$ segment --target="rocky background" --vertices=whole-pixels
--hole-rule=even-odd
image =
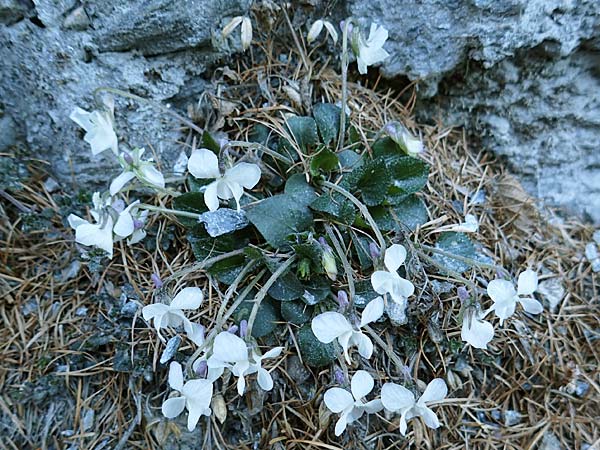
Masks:
[[[485,147],[503,156],[531,193],[551,204],[600,223],[600,114],[600,2],[596,0],[310,0],[298,3],[293,19],[300,29],[311,15],[316,18],[328,11],[336,11],[336,20],[348,15],[378,22],[391,32],[386,48],[392,55],[380,70],[388,78],[420,79],[417,114],[423,121],[441,119],[450,125],[464,125]],[[93,108],[93,90],[100,86],[118,87],[167,104],[180,111],[197,102],[207,83],[215,63],[237,49],[215,42],[215,36],[231,17],[248,13],[252,0],[0,0],[0,153],[22,145],[33,156],[49,160],[57,180],[76,185],[106,177],[106,162],[93,158],[68,116],[74,105]],[[118,112],[119,134],[126,134],[131,145],[150,146],[168,162],[179,153],[177,124],[150,107],[123,101]]]

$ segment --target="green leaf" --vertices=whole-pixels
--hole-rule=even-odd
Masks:
[[[328,149],[324,147],[321,151],[312,157],[310,167],[311,174],[314,176],[318,175],[321,170],[325,172],[330,172],[338,167],[339,162],[339,158],[335,153]]]
[[[355,283],[355,290],[354,305],[359,308],[363,308],[371,301],[380,295],[373,290],[372,285],[370,280],[358,281],[360,282]]]
[[[429,165],[422,160],[408,156],[401,156],[388,163],[392,181],[392,186],[388,193],[388,202],[393,203],[402,201],[405,195],[414,193],[420,191],[427,183],[429,172]]]
[[[293,116],[287,119],[287,125],[294,139],[301,149],[304,151],[318,143],[317,125],[314,119],[310,117],[300,116]]]
[[[313,225],[313,218],[309,209],[306,205],[299,201],[297,196],[286,194],[280,194],[263,200],[246,211],[248,219],[259,231],[268,243],[274,248],[278,248],[284,245],[289,235],[307,230]]]
[[[489,258],[479,252],[478,249],[465,233],[447,232],[440,234],[434,247],[443,251],[450,255],[454,255],[465,258],[486,263],[490,262]],[[433,259],[445,268],[455,272],[461,273],[472,267],[472,264],[444,255],[433,253]]]
[[[187,239],[197,260],[201,261],[209,257],[217,255],[246,247],[249,241],[248,233],[244,231],[240,231],[220,236],[216,238],[211,237],[202,227],[196,227],[187,234]]]
[[[304,303],[300,301],[291,301],[287,302],[283,302],[280,304],[281,310],[281,314],[284,320],[293,324],[297,325],[301,325],[307,322],[311,319],[313,312],[313,307],[309,306]]]
[[[212,136],[209,132],[205,131],[204,132],[202,136],[202,147],[206,148],[212,151],[216,154],[219,155],[220,151],[220,146],[218,143]]]
[[[313,116],[316,122],[323,144],[328,145],[332,140],[337,139],[339,132],[341,109],[333,104],[325,103],[318,103],[313,106]]]
[[[345,197],[337,193],[327,194],[329,193],[324,193],[309,205],[311,209],[330,215],[335,221],[347,225],[351,225],[355,220],[357,212],[353,204]]]
[[[297,173],[290,176],[285,184],[284,193],[291,196],[300,203],[307,206],[317,198],[314,188],[308,184],[304,174],[300,173]]]
[[[321,265],[321,261],[323,253],[323,247],[315,240],[313,239],[308,242],[305,242],[300,244],[296,244],[292,246],[299,258],[306,258],[310,260],[315,269],[318,269]]]
[[[391,184],[391,175],[383,159],[377,159],[366,162],[361,166],[356,168],[349,174],[345,176],[342,185],[347,188],[352,192],[359,191],[364,203],[369,206],[373,206],[381,204],[385,199],[386,194]]]
[[[305,289],[301,298],[306,304],[310,305],[314,305],[319,303],[325,299],[330,295],[331,291],[331,286],[330,282],[327,278],[320,276],[316,276],[304,284]]]
[[[403,200],[391,208],[395,213],[396,217],[410,230],[413,231],[420,225],[422,225],[428,221],[428,211],[422,199],[413,194],[408,196]]]
[[[246,259],[244,255],[238,255],[219,261],[211,266],[207,271],[212,275],[216,277],[219,282],[229,285],[231,285],[242,270]]]
[[[293,273],[288,272],[278,278],[268,290],[269,295],[276,300],[284,302],[295,300],[300,298],[304,293],[305,289],[303,285]]]
[[[303,361],[308,365],[312,367],[320,367],[328,365],[336,359],[339,349],[336,343],[323,344],[315,337],[309,324],[305,324],[297,333],[296,338]]]
[[[209,210],[205,203],[203,194],[198,192],[188,192],[190,193],[185,193],[173,199],[173,209],[200,214],[201,214]],[[197,220],[185,217],[178,217],[178,220],[187,228],[191,228],[196,227],[199,223]]]
[[[276,306],[272,299],[265,297],[262,301],[258,309],[251,335],[255,338],[260,338],[270,333],[275,329],[280,318],[278,314]],[[254,305],[254,298],[244,300],[233,313],[233,317],[238,323],[242,320],[248,320]]]
[[[363,164],[363,161],[361,155],[352,150],[344,150],[337,154],[338,156],[341,167],[343,168],[341,169],[352,170],[356,168]]]
[[[395,141],[388,137],[383,137],[374,142],[371,147],[373,158],[382,158],[386,160],[386,162],[390,162],[394,161],[398,157],[403,156],[404,154],[403,150],[397,145]]]
[[[351,230],[351,238],[353,243],[354,249],[358,259],[360,266],[362,270],[367,269],[373,266],[373,262],[370,255],[369,244],[369,239],[358,235],[358,234]]]

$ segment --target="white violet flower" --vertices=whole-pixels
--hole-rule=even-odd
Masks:
[[[260,179],[261,173],[260,168],[256,164],[241,162],[226,170],[223,176],[220,171],[217,155],[208,149],[199,149],[192,152],[188,162],[188,170],[195,177],[201,179],[215,179],[215,181],[209,184],[204,192],[204,202],[211,212],[219,209],[219,199],[228,200],[234,197],[239,212],[240,208],[239,201],[243,194],[244,189],[250,189],[254,188]]]
[[[406,127],[399,122],[395,121],[386,124],[384,128],[384,132],[409,155],[413,157],[424,151],[424,146],[422,142],[419,138],[415,137],[408,131]]]
[[[389,56],[388,52],[383,49],[383,46],[388,37],[388,30],[371,22],[368,38],[365,40],[358,27],[354,27],[352,38],[352,48],[357,60],[358,68],[360,74],[367,74],[367,67],[383,61]]]
[[[496,279],[489,282],[487,289],[487,293],[494,303],[491,308],[499,318],[501,326],[503,321],[510,317],[514,314],[517,303],[521,303],[525,311],[531,314],[540,314],[543,310],[542,304],[530,296],[537,290],[538,284],[538,278],[536,272],[529,269],[519,274],[518,281],[517,290],[515,290],[513,283],[509,281],[501,279]]]
[[[353,346],[357,346],[359,354],[368,360],[372,355],[373,351],[373,344],[369,337],[364,334],[360,329],[377,320],[383,315],[384,309],[384,301],[382,297],[377,297],[368,303],[363,311],[358,329],[355,329],[348,320],[340,313],[331,311],[320,314],[312,319],[311,326],[312,330],[316,338],[323,343],[329,343],[337,338],[339,343],[343,350],[346,359],[349,364],[351,363],[348,351],[349,347]]]
[[[492,324],[484,320],[485,314],[478,309],[480,308],[470,307],[464,312],[461,333],[461,339],[476,348],[483,349],[487,349],[487,344],[493,339],[494,333],[494,328]]]
[[[309,31],[307,37],[307,41],[309,44],[316,40],[319,36],[324,26],[326,28],[327,32],[335,44],[338,38],[338,34],[335,28],[331,22],[325,20],[319,19],[314,22]]]
[[[112,181],[110,187],[110,194],[114,196],[130,181],[135,178],[139,180],[144,184],[162,188],[166,187],[163,174],[155,168],[152,159],[143,161],[141,158],[145,150],[142,148],[137,148],[129,153],[122,153],[118,158],[120,164],[124,171]]]
[[[229,369],[234,376],[238,377],[237,384],[237,390],[240,397],[244,393],[246,384],[245,380],[245,376],[258,372],[258,376],[257,381],[262,390],[268,391],[272,389],[273,385],[273,381],[268,371],[262,367],[262,359],[274,358],[280,355],[284,347],[277,347],[270,350],[263,355],[259,355],[252,349],[252,357],[249,356],[249,350],[246,342],[241,338],[227,331],[223,331],[216,336],[213,344],[212,355],[207,359],[207,363],[210,379],[221,376],[225,368]]]
[[[409,281],[399,276],[397,271],[400,267],[405,262],[407,254],[405,247],[399,244],[394,244],[385,250],[384,263],[387,271],[375,271],[371,277],[371,281],[374,291],[380,294],[389,294],[394,302],[405,308],[407,299],[414,293],[414,285]]]
[[[241,23],[241,41],[242,47],[244,51],[251,45],[252,37],[252,25],[251,21],[248,17],[242,16],[236,16],[224,27],[221,33],[224,38],[228,37]]]
[[[351,393],[344,389],[336,387],[328,389],[324,395],[324,402],[328,409],[334,413],[340,413],[340,417],[336,423],[335,428],[335,435],[340,436],[345,430],[347,425],[359,419],[364,413],[371,414],[377,413],[383,409],[382,401],[378,399],[366,402],[362,399],[366,396],[373,390],[374,385],[374,381],[371,375],[367,372],[363,370],[358,370],[351,379]]]
[[[101,249],[108,253],[109,257],[112,258],[113,252],[113,229],[114,221],[107,208],[109,199],[101,196],[99,192],[95,192],[92,197],[92,201],[94,207],[90,212],[96,223],[92,223],[74,214],[70,214],[67,219],[69,224],[75,231],[75,241],[86,246],[93,246]]]
[[[211,381],[204,379],[198,379],[188,380],[184,385],[182,367],[178,362],[174,361],[170,363],[168,379],[170,387],[181,394],[179,397],[172,397],[166,400],[162,406],[162,412],[165,417],[171,419],[179,416],[184,409],[188,409],[188,418],[187,427],[190,432],[194,430],[199,420],[202,415],[210,416],[212,412],[210,407],[213,391],[213,385]]]
[[[183,326],[184,329],[191,341],[198,345],[204,344],[204,330],[201,325],[193,323],[184,315],[183,310],[195,310],[199,308],[203,300],[203,295],[202,290],[196,287],[187,287],[182,290],[174,297],[169,305],[162,303],[157,303],[145,306],[142,310],[142,316],[147,321],[153,320],[155,329],[162,340],[160,332],[162,328]]]
[[[382,388],[381,395],[381,401],[385,409],[391,412],[400,412],[400,431],[402,435],[406,435],[407,425],[407,421],[414,417],[420,416],[428,427],[435,429],[441,426],[436,415],[426,404],[429,402],[438,402],[445,398],[448,392],[446,384],[443,379],[437,378],[430,382],[417,402],[413,393],[403,386],[393,383],[385,383]]]
[[[118,140],[115,132],[113,128],[113,115],[112,111],[97,111],[89,112],[78,107],[71,112],[69,118],[86,131],[84,140],[90,144],[93,155],[96,155],[110,148],[116,155],[118,151]]]

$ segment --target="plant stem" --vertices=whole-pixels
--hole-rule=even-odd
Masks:
[[[342,263],[346,275],[351,302],[355,301],[354,300],[355,292],[353,273],[352,269],[340,244],[337,238],[333,232],[332,228],[329,224],[325,224],[326,233],[332,242],[335,249]]]
[[[190,120],[184,117],[167,107],[157,102],[145,98],[119,89],[108,87],[100,87],[95,90],[93,94],[98,104],[102,103],[99,98],[99,94],[102,92],[106,92],[135,100],[139,102],[148,104],[175,118],[195,131],[201,134],[205,131],[196,125]]]
[[[359,210],[363,216],[367,221],[373,230],[379,243],[381,251],[384,252],[387,247],[385,240],[382,234],[374,220],[370,214],[366,206],[361,202],[353,195],[349,192],[343,188],[335,184],[328,181],[323,181],[322,183],[323,185],[332,189],[341,194],[350,200]]]
[[[159,207],[147,204],[142,203],[137,205],[136,204],[136,208],[146,209],[147,210],[169,214],[196,219],[199,220],[201,215],[199,214],[189,212],[185,211],[177,210],[161,207]]]
[[[341,74],[342,82],[342,95],[341,104],[340,121],[337,151],[343,150],[345,131],[347,96],[347,75],[349,62],[348,59],[348,46],[347,44],[349,27],[351,22],[351,18],[348,18],[344,23],[342,38]]]
[[[266,295],[268,290],[274,283],[291,265],[296,259],[295,255],[292,255],[286,262],[282,264],[278,268],[265,283],[257,294],[254,300],[254,304],[250,315],[248,321],[247,336],[250,336],[252,331],[253,325],[255,320],[261,303]]]

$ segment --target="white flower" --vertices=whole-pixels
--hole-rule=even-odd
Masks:
[[[374,385],[374,381],[371,375],[367,371],[359,370],[353,376],[351,382],[351,393],[344,389],[335,387],[327,390],[324,395],[324,402],[328,409],[334,413],[340,413],[340,417],[335,426],[335,435],[340,436],[345,430],[347,425],[359,419],[364,413],[371,414],[377,413],[383,409],[382,400],[374,400],[366,402],[362,399],[366,396],[373,390]]]
[[[184,315],[183,310],[195,310],[199,308],[203,300],[203,294],[200,288],[193,287],[187,287],[180,291],[173,299],[169,305],[161,303],[157,303],[145,306],[142,310],[143,318],[147,321],[154,320],[154,326],[162,340],[160,332],[161,328],[176,327],[182,325],[189,338],[197,345],[202,345],[204,341],[204,335],[202,326],[198,324],[193,323]]]
[[[224,27],[221,34],[225,38],[228,36],[241,24],[241,41],[242,47],[244,51],[250,46],[252,39],[252,25],[251,21],[248,17],[240,16],[236,16]]]
[[[492,339],[494,335],[494,328],[492,324],[482,319],[486,316],[476,308],[468,308],[463,317],[461,333],[461,339],[476,348],[483,349],[487,349],[487,345]]]
[[[145,184],[161,188],[165,187],[164,175],[155,168],[152,159],[144,161],[141,158],[145,150],[142,148],[136,148],[130,153],[122,153],[118,159],[121,166],[125,170],[112,181],[110,187],[110,194],[114,196],[130,181],[135,178]]]
[[[356,345],[359,353],[364,358],[368,359],[372,356],[373,348],[372,340],[359,329],[365,327],[368,324],[377,320],[382,316],[384,309],[384,302],[382,297],[377,297],[367,304],[363,311],[359,328],[355,329],[343,315],[337,312],[326,312],[314,317],[311,323],[311,327],[315,336],[320,342],[329,343],[337,338],[339,343],[343,350],[346,360],[350,365],[351,361],[348,352],[349,347]]]
[[[405,436],[407,428],[407,421],[414,417],[421,416],[428,427],[435,429],[440,426],[439,420],[434,412],[426,406],[426,402],[435,402],[440,401],[446,397],[447,393],[447,387],[445,381],[437,377],[429,383],[421,397],[416,401],[412,392],[400,385],[393,383],[387,383],[383,385],[381,393],[381,401],[385,409],[391,412],[400,412],[401,416],[400,421],[400,432]]]
[[[510,317],[514,314],[517,303],[521,303],[525,311],[531,314],[540,314],[543,310],[541,303],[530,296],[536,291],[538,284],[538,278],[536,272],[529,269],[519,274],[517,290],[515,290],[514,286],[510,281],[499,279],[492,280],[488,285],[487,292],[490,297],[494,302],[491,308],[500,319],[501,326],[503,321]]]
[[[216,180],[207,186],[204,195],[205,204],[211,212],[219,209],[219,199],[228,200],[234,197],[239,211],[240,207],[239,201],[243,194],[244,188],[251,189],[257,184],[260,179],[261,172],[259,167],[255,164],[241,162],[226,170],[224,175],[221,175],[217,156],[211,151],[207,149],[198,149],[193,152],[190,157],[188,163],[188,170],[194,177],[202,179],[209,179],[213,178]]]
[[[422,142],[419,138],[413,136],[406,128],[406,127],[399,122],[395,121],[386,124],[384,128],[384,132],[405,151],[413,157],[420,153],[424,150],[424,146]]]
[[[388,37],[388,32],[385,28],[374,23],[370,24],[369,37],[365,40],[358,27],[354,27],[352,43],[352,48],[357,59],[359,73],[366,74],[368,66],[378,63],[386,59],[390,55],[382,48]]]
[[[479,228],[479,224],[477,218],[471,214],[467,214],[465,217],[465,222],[457,225],[452,225],[447,228],[446,231],[457,232],[469,233],[473,233],[477,232]]]
[[[69,224],[75,231],[75,241],[86,246],[94,246],[107,252],[109,257],[112,258],[113,252],[113,227],[114,221],[107,208],[109,199],[101,196],[99,192],[95,192],[92,197],[94,207],[90,212],[96,223],[92,223],[74,214],[70,214],[67,219]]]
[[[337,32],[332,24],[328,21],[319,19],[314,22],[309,31],[307,37],[307,41],[309,44],[316,40],[320,34],[324,26],[326,28],[327,32],[333,40],[334,44],[337,43],[338,36]]]
[[[392,300],[400,306],[405,309],[407,298],[411,296],[414,292],[414,285],[409,281],[399,276],[397,271],[405,261],[407,253],[403,245],[394,244],[385,250],[384,264],[388,271],[377,271],[372,274],[371,279],[373,289],[380,294],[390,294]]]
[[[262,360],[279,356],[284,347],[277,347],[269,351],[263,355],[259,355],[253,349],[251,358],[249,355],[249,350],[245,341],[234,334],[227,331],[223,331],[216,336],[213,345],[213,353],[207,360],[209,374],[209,378],[219,377],[223,372],[225,368],[229,369],[234,376],[238,377],[237,384],[237,390],[240,397],[244,393],[246,384],[245,380],[245,376],[258,372],[258,383],[261,388],[266,391],[271,390],[273,386],[273,381],[268,371],[262,367]]]
[[[181,365],[177,362],[170,363],[168,380],[170,387],[180,393],[182,396],[167,399],[162,406],[162,412],[165,417],[171,419],[177,417],[184,409],[188,409],[188,420],[187,427],[190,432],[194,430],[199,420],[202,415],[209,416],[211,415],[210,405],[213,392],[213,385],[211,381],[204,379],[200,379],[188,380],[184,385]]]
[[[118,151],[118,142],[116,134],[113,128],[113,116],[111,111],[97,111],[89,112],[77,107],[71,113],[69,118],[75,122],[86,131],[84,140],[90,144],[93,156],[110,148],[116,155]]]

